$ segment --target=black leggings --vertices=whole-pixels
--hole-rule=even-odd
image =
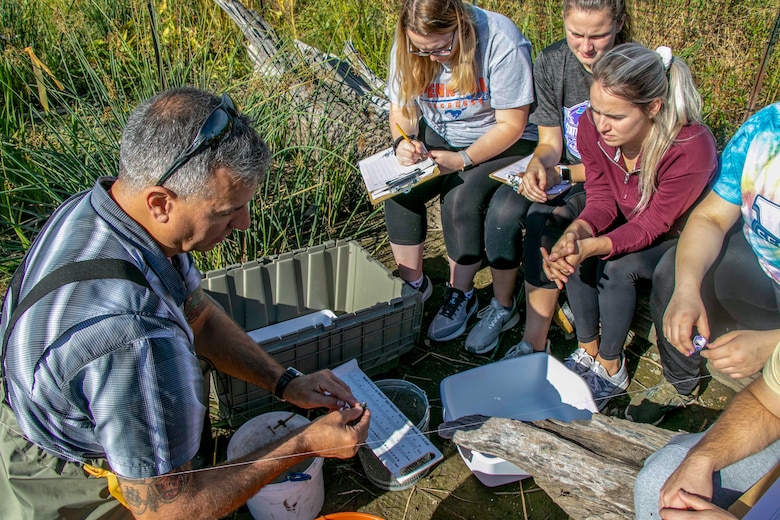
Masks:
[[[742,218],[725,237],[721,253],[703,279],[700,292],[707,314],[713,340],[729,330],[737,329],[758,330],[770,330],[780,328],[780,288],[762,269],[752,249],[747,242],[742,231]],[[658,346],[665,377],[682,394],[690,394],[699,383],[698,379],[703,372],[703,358],[698,354],[687,356],[681,353],[663,337],[663,315],[674,291],[676,247],[667,252],[660,261],[653,276],[653,286],[651,294],[651,307],[658,340]]]
[[[525,281],[535,287],[555,289],[556,285],[547,278],[542,267],[542,258],[539,247],[544,247],[549,252],[568,226],[583,211],[586,198],[583,182],[572,187],[568,192],[545,203],[533,203],[526,216],[526,229],[524,259],[524,273]]]
[[[408,194],[401,194],[385,201],[384,209],[386,225],[391,243],[401,245],[417,245],[423,243],[427,236],[427,220],[426,203],[435,196],[440,196],[442,225],[448,256],[460,265],[470,265],[480,262],[484,255],[490,266],[499,269],[513,269],[519,266],[521,259],[521,240],[525,214],[531,203],[524,197],[517,195],[512,188],[490,178],[488,174],[533,153],[536,143],[521,139],[503,153],[485,162],[466,170],[444,175],[415,187]],[[428,150],[457,150],[426,125],[421,123],[420,134]]]
[[[605,360],[619,359],[622,354],[624,344],[632,322],[636,305],[636,284],[641,280],[651,280],[656,266],[661,258],[676,242],[676,238],[658,242],[640,251],[622,255],[605,260],[595,257],[588,258],[578,266],[566,285],[568,298],[574,316],[578,341],[585,343],[598,339],[600,330],[599,355]]]

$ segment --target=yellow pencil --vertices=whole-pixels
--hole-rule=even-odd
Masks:
[[[398,123],[396,123],[396,127],[399,132],[404,139],[406,141],[411,144],[411,140],[410,139]]]

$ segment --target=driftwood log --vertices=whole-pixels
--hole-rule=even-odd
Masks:
[[[513,463],[533,477],[536,484],[542,489],[571,517],[578,520],[601,519],[634,519],[633,488],[636,477],[646,458],[669,441],[676,433],[650,425],[640,424],[595,413],[590,421],[561,422],[556,420],[528,422],[491,417],[478,429],[454,432],[453,442],[472,450],[500,457]]]

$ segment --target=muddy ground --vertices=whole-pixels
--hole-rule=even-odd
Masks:
[[[441,439],[435,432],[429,437],[445,456],[445,460],[410,488],[391,492],[380,489],[371,483],[357,458],[348,461],[326,460],[324,465],[325,501],[322,514],[337,512],[359,511],[376,515],[387,520],[458,519],[487,519],[520,518],[537,520],[570,518],[530,479],[494,488],[485,487],[471,474],[452,443]],[[434,432],[443,418],[438,383],[445,377],[498,359],[521,338],[522,324],[506,333],[494,356],[476,356],[466,353],[463,347],[465,336],[447,343],[432,343],[424,337],[428,324],[443,301],[448,270],[440,236],[435,231],[430,238],[424,266],[435,285],[434,293],[425,308],[420,339],[412,350],[400,358],[398,367],[374,379],[400,378],[410,381],[426,391],[431,407],[429,431]],[[634,338],[627,348],[629,368],[632,380],[628,395],[613,399],[603,413],[621,417],[630,399],[629,395],[656,384],[662,379],[656,347],[639,338]],[[711,425],[734,393],[734,389],[713,379],[702,396],[701,403],[670,415],[659,426],[672,430],[700,431]],[[567,339],[554,324],[550,334],[553,356],[561,360],[576,347],[574,338]],[[480,306],[488,305],[491,297],[490,279],[487,268],[478,273],[476,283]],[[386,247],[374,254],[391,269],[395,267]],[[227,446],[230,430],[218,430],[219,446]],[[229,518],[248,520],[251,516],[245,506]],[[225,457],[221,449],[218,458]]]

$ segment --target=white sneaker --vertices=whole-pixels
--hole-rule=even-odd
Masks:
[[[476,313],[478,307],[476,293],[473,293],[471,297],[467,298],[462,290],[451,287],[448,282],[445,302],[441,307],[432,321],[428,330],[428,336],[431,340],[440,342],[447,341],[457,338],[465,332],[469,319]]]
[[[574,352],[564,359],[564,365],[569,369],[580,375],[582,375],[588,372],[595,361],[593,357],[589,355],[585,349],[581,348],[577,348]]]
[[[535,352],[533,345],[526,341],[522,341],[509,349],[502,359],[509,359],[522,356],[531,354]],[[550,340],[547,338],[545,346],[545,353],[549,355],[551,352],[550,348],[551,344]]]
[[[485,354],[491,351],[498,345],[501,334],[515,326],[519,321],[519,316],[516,307],[516,301],[513,300],[513,304],[512,308],[508,310],[501,305],[494,296],[489,305],[478,312],[477,317],[480,321],[476,325],[469,333],[465,342],[465,348],[468,352],[476,354]]]

